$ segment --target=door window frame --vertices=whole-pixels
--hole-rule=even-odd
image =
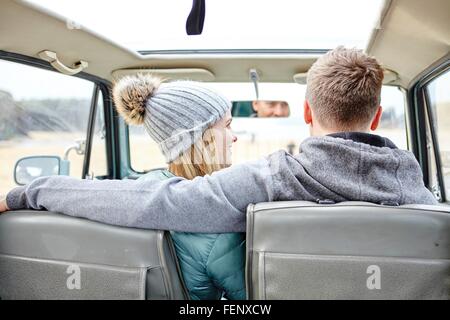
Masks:
[[[450,70],[450,60],[447,55],[443,60],[434,65],[430,68],[411,86],[408,105],[409,110],[412,115],[410,124],[412,137],[411,142],[411,149],[417,158],[422,169],[424,183],[431,191],[431,183],[432,179],[429,175],[431,165],[429,162],[429,156],[427,148],[427,140],[428,128],[430,132],[430,138],[434,150],[433,159],[434,163],[436,167],[437,175],[439,202],[447,203],[447,197],[445,187],[440,154],[439,143],[434,125],[434,115],[431,109],[430,99],[428,93],[427,88],[430,83],[446,72]]]
[[[92,82],[94,87],[92,97],[86,133],[86,152],[84,156],[83,163],[82,178],[84,179],[89,171],[91,150],[92,146],[92,141],[94,134],[95,118],[98,102],[98,96],[100,92],[102,93],[106,134],[105,139],[106,148],[107,176],[98,176],[97,179],[115,179],[120,178],[120,174],[117,168],[120,158],[118,155],[118,132],[116,129],[115,113],[113,109],[112,99],[110,98],[111,86],[110,82],[102,78],[83,72],[81,72],[71,77],[77,77]],[[59,73],[47,62],[43,60],[16,53],[0,50],[0,60],[12,62],[37,68]]]

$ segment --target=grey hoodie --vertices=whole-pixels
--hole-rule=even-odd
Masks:
[[[234,166],[214,173],[210,176],[196,178],[191,181],[176,177],[163,181],[109,180],[84,180],[60,176],[38,178],[28,185],[14,189],[7,195],[7,204],[11,210],[24,208],[45,209],[78,217],[82,217],[110,224],[141,228],[207,233],[244,232],[246,227],[246,208],[251,203],[287,200],[307,200],[328,199],[336,202],[356,200],[376,203],[393,202],[400,204],[437,204],[430,191],[425,187],[419,165],[411,152],[398,149],[388,139],[368,134],[350,134],[320,137],[310,137],[302,142],[299,154],[292,156],[283,151],[276,152],[260,160]]]

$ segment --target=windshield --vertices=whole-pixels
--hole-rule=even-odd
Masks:
[[[274,118],[234,117],[231,126],[233,132],[238,138],[237,142],[233,144],[233,164],[256,160],[278,150],[284,150],[293,154],[298,153],[300,143],[309,136],[309,128],[303,120],[303,108],[306,86],[294,83],[259,83],[260,98],[265,99],[286,101],[290,106],[290,113],[288,117]],[[405,118],[405,101],[404,92],[393,86],[382,86],[381,102],[383,113],[380,126],[374,133],[383,136],[389,137],[399,148],[407,149],[407,144]],[[144,172],[149,170],[167,166],[157,144],[148,135],[143,126],[129,126],[129,134],[131,167],[138,172]],[[251,100],[255,99],[255,91],[253,85],[249,83],[203,83],[228,97],[231,101]]]

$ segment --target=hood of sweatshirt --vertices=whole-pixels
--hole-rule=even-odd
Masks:
[[[374,203],[397,204],[436,204],[437,202],[432,194],[424,185],[421,169],[414,155],[409,151],[398,149],[389,139],[367,133],[350,133],[346,132],[320,137],[309,137],[301,143],[299,154],[293,156],[284,152],[271,160],[272,166],[275,162],[277,167],[274,181],[276,194],[274,195],[277,200],[288,200],[305,198],[310,201],[325,200],[332,200],[336,202],[347,201],[365,201]]]

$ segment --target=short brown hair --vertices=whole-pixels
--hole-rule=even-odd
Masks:
[[[382,67],[375,58],[369,56],[360,50],[354,49],[347,49],[341,46],[320,57],[313,65],[308,72],[307,81],[306,97],[317,119],[321,125],[328,129],[356,130],[368,125],[375,114],[380,102],[381,87],[384,75]]]

